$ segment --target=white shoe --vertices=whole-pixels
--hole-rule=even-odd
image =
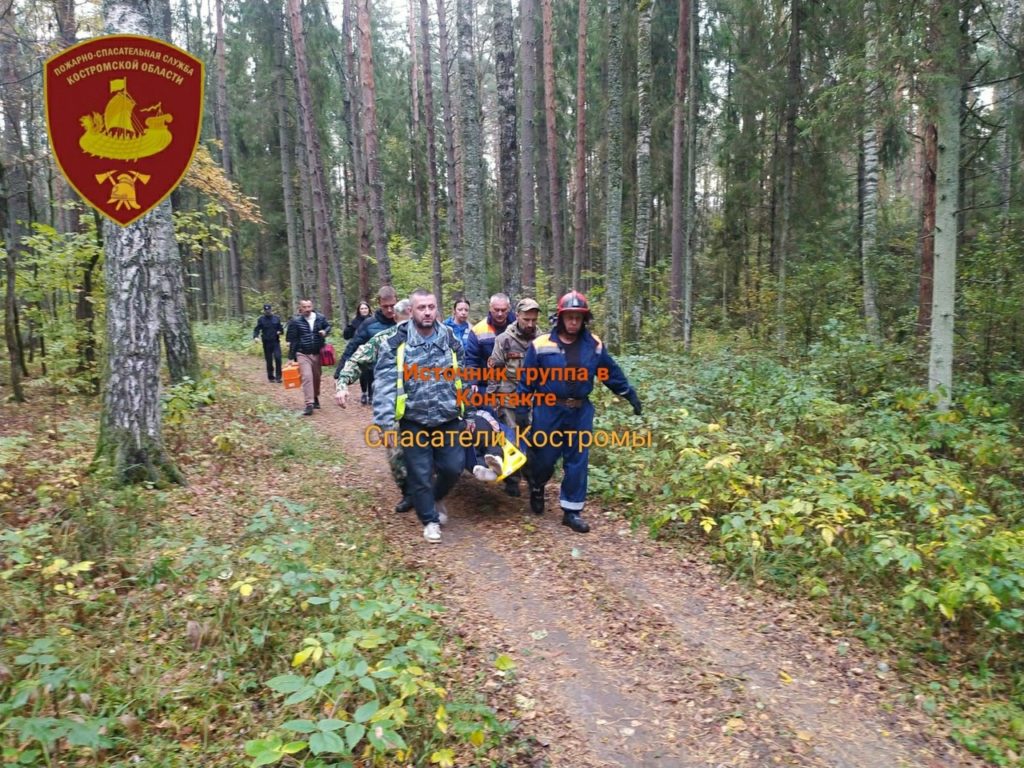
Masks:
[[[475,465],[473,468],[473,476],[480,480],[487,482],[493,482],[497,480],[497,475],[493,470],[481,465]]]
[[[486,464],[493,472],[495,476],[495,479],[502,474],[502,464],[500,459],[496,455],[490,454],[485,454],[484,459]]]
[[[439,524],[431,522],[424,527],[424,538],[431,543],[440,543],[441,539],[441,532]]]
[[[443,502],[437,501],[435,504],[435,510],[438,516],[438,521],[441,526],[446,525],[448,521],[448,516],[446,508]]]

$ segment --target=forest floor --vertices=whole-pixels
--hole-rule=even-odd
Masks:
[[[464,475],[446,502],[450,517],[439,546],[426,543],[414,514],[391,511],[398,498],[381,450],[367,445],[363,436],[372,410],[359,404],[358,385],[350,390],[349,407],[341,410],[333,401],[333,381],[325,375],[321,409],[310,420],[318,434],[350,459],[333,474],[338,482],[372,500],[363,508],[350,512],[381,531],[409,568],[427,574],[431,599],[447,607],[442,622],[468,648],[486,654],[507,654],[515,660],[515,695],[500,716],[521,721],[522,734],[533,743],[531,764],[577,768],[618,767],[831,766],[837,768],[880,768],[984,765],[947,739],[940,724],[924,712],[899,702],[907,690],[887,661],[801,605],[737,582],[699,553],[656,542],[630,527],[613,507],[589,503],[585,515],[593,531],[581,536],[560,525],[556,481],[547,486],[548,512],[541,517],[530,514],[526,498],[508,498],[501,487]],[[267,384],[261,364],[249,357],[228,360],[230,375],[245,387],[294,412],[301,409],[301,392]]]

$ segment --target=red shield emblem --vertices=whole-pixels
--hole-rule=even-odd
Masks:
[[[197,147],[202,117],[204,76],[202,62],[190,54],[162,40],[132,35],[111,35],[76,44],[45,61],[44,86],[46,118],[51,146],[58,164],[71,186],[96,210],[124,227],[150,211],[168,196],[183,178]]]

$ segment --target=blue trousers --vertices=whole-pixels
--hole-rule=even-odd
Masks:
[[[587,400],[580,408],[560,406],[534,406],[532,426],[527,438],[532,448],[527,466],[528,474],[533,484],[542,485],[552,477],[558,458],[562,458],[564,475],[560,490],[560,505],[563,510],[578,512],[583,509],[586,496],[588,476],[589,442],[585,448],[581,446],[580,435],[592,433],[594,406]]]
[[[425,525],[439,520],[434,504],[447,495],[461,474],[464,464],[464,449],[459,445],[460,420],[453,420],[434,427],[429,427],[404,419],[400,423],[400,433],[409,433],[413,444],[403,448],[407,474],[405,485],[405,495],[412,503],[419,519]],[[441,443],[440,447],[433,446],[435,441]],[[436,437],[436,433],[442,433],[441,437]]]

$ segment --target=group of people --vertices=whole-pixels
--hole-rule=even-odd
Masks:
[[[280,340],[283,333],[289,346],[288,359],[298,365],[305,404],[303,413],[308,416],[321,407],[319,399],[321,384],[322,366],[321,353],[327,343],[326,339],[332,328],[326,317],[314,311],[312,301],[304,298],[299,303],[297,315],[290,320],[286,329],[282,324],[280,317],[273,313],[271,304],[264,304],[263,313],[258,319],[253,332],[253,340],[262,339],[268,382],[282,383],[282,362]]]
[[[593,318],[586,297],[574,289],[560,298],[550,330],[540,330],[541,306],[534,298],[522,298],[512,312],[510,297],[500,292],[490,297],[487,316],[470,326],[470,303],[461,296],[454,302],[451,315],[442,322],[434,293],[420,288],[400,302],[392,286],[383,286],[378,293],[375,312],[363,301],[355,318],[344,331],[348,342],[335,370],[337,405],[347,407],[349,386],[359,380],[362,405],[373,405],[372,421],[402,496],[395,511],[416,510],[427,542],[438,543],[447,517],[444,500],[465,469],[481,480],[503,481],[506,494],[520,496],[520,475],[528,485],[530,510],[539,516],[545,512],[545,487],[561,458],[564,472],[559,498],[563,524],[579,534],[591,530],[583,517],[594,412],[590,396],[598,380],[629,402],[638,416],[643,411],[639,396],[600,339],[588,328]],[[307,415],[319,406],[320,350],[331,327],[305,299],[284,333],[289,344],[289,358],[299,363]],[[253,336],[263,335],[266,354],[268,325],[279,339],[282,327],[267,304]],[[280,381],[280,347],[274,371],[272,355],[267,358],[268,380]]]

